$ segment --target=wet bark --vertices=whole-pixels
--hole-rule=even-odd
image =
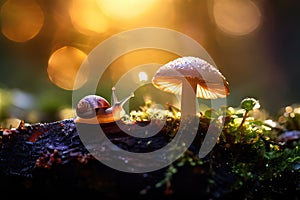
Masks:
[[[75,124],[72,118],[50,123],[39,123],[20,127],[16,129],[0,130],[0,187],[1,197],[18,197],[22,194],[32,198],[36,197],[46,199],[51,199],[64,196],[68,198],[76,198],[83,194],[85,198],[95,195],[101,199],[120,199],[129,198],[150,200],[151,199],[180,199],[184,198],[197,199],[230,199],[235,198],[246,199],[272,199],[276,198],[295,199],[299,196],[299,173],[294,172],[283,174],[279,177],[275,177],[269,181],[256,179],[252,182],[244,185],[235,190],[237,178],[232,172],[231,157],[240,156],[242,163],[251,163],[251,159],[256,156],[255,152],[247,151],[247,146],[233,145],[229,148],[219,144],[203,159],[203,164],[197,166],[187,165],[181,166],[177,173],[173,174],[171,180],[164,182],[159,188],[156,184],[166,178],[169,166],[153,171],[142,173],[130,173],[118,170],[106,165],[97,158],[106,159],[118,159],[124,162],[124,166],[129,162],[140,163],[135,160],[130,160],[104,151],[111,143],[123,150],[136,153],[145,153],[157,150],[168,144],[172,138],[167,129],[163,128],[154,136],[141,138],[133,137],[114,123],[102,125],[102,129],[109,140],[105,140],[98,135],[99,125],[93,125]],[[206,132],[205,126],[200,126],[194,141],[188,149],[190,154],[197,156]],[[135,129],[130,125],[125,125],[125,129]],[[84,133],[77,130],[90,130]],[[154,122],[159,126],[160,121]],[[147,124],[140,123],[140,127]]]

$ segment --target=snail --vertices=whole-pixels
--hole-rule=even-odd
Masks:
[[[115,90],[115,86],[112,89],[113,103],[112,107],[109,102],[104,98],[100,96],[96,95],[89,95],[82,98],[78,103],[76,109],[76,113],[77,117],[75,118],[75,122],[80,123],[96,124],[101,123],[99,124],[109,123],[117,121],[121,119],[121,111],[123,110],[123,106],[130,98],[134,96],[133,92],[127,97],[123,99],[120,101],[118,101]]]

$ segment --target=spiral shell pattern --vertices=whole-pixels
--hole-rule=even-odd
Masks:
[[[79,101],[76,108],[76,113],[78,117],[85,118],[85,119],[92,118],[96,116],[99,109],[103,109],[104,110],[111,107],[110,103],[104,98],[100,96],[96,95],[90,95],[86,96]]]

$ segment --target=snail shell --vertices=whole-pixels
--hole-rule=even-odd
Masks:
[[[80,100],[77,105],[76,109],[76,113],[78,117],[87,119],[95,117],[98,109],[102,109],[104,110],[110,107],[111,107],[109,102],[104,98],[100,96],[96,95],[88,95]]]
[[[117,121],[121,119],[121,112],[123,109],[122,105],[123,106],[130,98],[134,96],[132,92],[129,97],[127,97],[118,102],[115,91],[115,90],[114,86],[112,89],[113,101],[113,105],[111,106],[109,102],[104,98],[100,96],[96,95],[90,95],[86,96],[79,101],[77,105],[76,110],[77,117],[75,118],[75,122],[82,123],[96,124],[98,123],[102,124],[103,123],[109,123]]]

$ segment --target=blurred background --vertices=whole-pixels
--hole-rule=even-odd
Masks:
[[[253,97],[258,99],[262,108],[266,110],[270,115],[276,115],[283,107],[300,102],[299,82],[300,62],[300,20],[300,4],[295,0],[170,0],[31,0],[1,0],[0,5],[1,10],[0,17],[1,32],[0,37],[0,121],[4,127],[7,119],[21,119],[28,123],[47,122],[73,117],[72,104],[72,93],[75,76],[81,64],[89,53],[100,43],[111,36],[118,33],[135,28],[151,26],[167,28],[178,31],[194,39],[205,48],[229,83],[231,92],[227,99],[227,104],[234,107],[238,107],[241,100],[247,97]],[[107,71],[104,80],[100,83],[104,89],[100,94],[109,100],[111,88],[123,74],[135,66],[153,62],[160,63],[165,63],[179,56],[171,53],[152,49],[145,49],[132,52],[122,56],[113,62]],[[148,74],[140,74],[140,81]],[[85,83],[84,73],[81,85]]]

